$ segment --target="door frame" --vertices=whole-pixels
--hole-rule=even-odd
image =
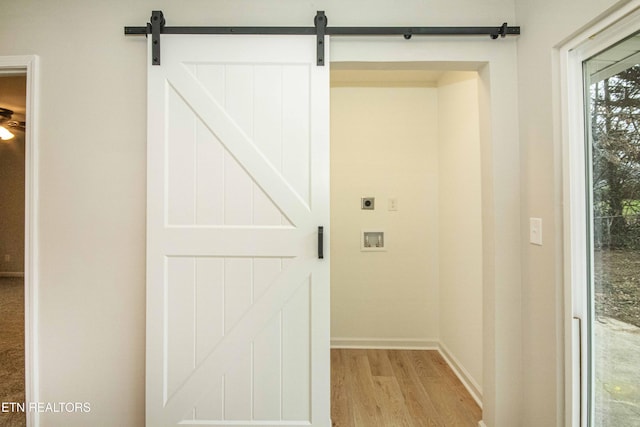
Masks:
[[[483,282],[483,383],[482,387],[483,419],[479,425],[518,425],[521,419],[522,357],[521,342],[521,278],[520,157],[518,129],[517,96],[517,77],[513,70],[517,68],[516,41],[505,39],[495,42],[473,38],[453,40],[447,38],[413,39],[409,41],[387,37],[351,38],[332,36],[331,62],[369,62],[406,63],[430,69],[478,71],[479,77],[480,130],[482,170]]]
[[[564,425],[574,427],[584,427],[588,425],[589,398],[588,380],[591,367],[588,355],[588,323],[589,319],[588,290],[591,266],[587,255],[590,248],[590,237],[588,233],[587,185],[585,141],[584,98],[582,62],[592,56],[640,29],[640,0],[634,0],[608,11],[593,23],[589,24],[554,50],[554,89],[556,105],[554,126],[557,144],[562,149],[563,229],[563,279],[564,312],[561,319],[561,329],[564,333],[563,345],[564,357]]]
[[[0,56],[0,75],[8,73],[17,72],[26,74],[26,121],[25,144],[25,255],[24,261],[25,339],[25,402],[37,402],[39,397],[38,380],[38,275],[38,219],[39,215],[38,198],[38,143],[39,65],[39,58],[35,55],[23,56]],[[26,411],[27,426],[34,427],[39,426],[39,416],[37,411]]]

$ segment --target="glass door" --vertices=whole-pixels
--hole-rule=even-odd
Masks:
[[[588,329],[588,426],[640,426],[640,35],[636,34],[612,46],[584,62],[587,169],[589,245]]]

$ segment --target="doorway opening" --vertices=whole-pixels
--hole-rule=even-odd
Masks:
[[[25,402],[25,285],[24,281],[25,227],[25,139],[24,125],[26,116],[26,74],[18,72],[9,74],[0,74],[0,153],[0,201],[0,216],[2,220],[0,227],[0,327],[3,332],[0,342],[0,394],[2,402]],[[20,411],[2,412],[3,425],[26,426],[26,414]]]
[[[0,414],[1,424],[13,426],[35,426],[38,422],[38,414],[27,410],[26,402],[38,402],[37,381],[37,252],[37,157],[36,142],[38,57],[31,56],[0,56],[0,114],[3,137],[0,141],[0,157],[2,181],[2,213],[3,223],[0,227],[0,283],[2,295],[0,302],[2,329],[5,333],[0,341],[2,362],[0,387],[2,402],[10,402],[9,410]]]
[[[390,389],[429,400],[429,394],[445,388],[445,382],[435,368],[427,374],[423,384],[408,373],[415,372],[411,360],[422,366],[449,366],[453,372],[448,380],[461,384],[455,392],[466,404],[453,411],[462,425],[477,425],[481,417],[482,383],[483,249],[480,127],[479,74],[471,67],[462,71],[435,63],[408,62],[360,63],[332,63],[331,78],[331,334],[333,349],[359,349],[348,357],[339,350],[332,350],[332,369],[371,370],[371,391]],[[429,411],[418,405],[407,408],[407,417],[423,418]],[[337,418],[345,416],[347,405],[334,404]],[[366,209],[363,199],[373,199],[373,209]],[[442,407],[430,409],[436,420],[438,410],[447,410],[444,402]],[[383,239],[367,242],[367,237],[381,235]],[[367,416],[348,413],[348,417]],[[410,350],[405,353],[385,350]]]

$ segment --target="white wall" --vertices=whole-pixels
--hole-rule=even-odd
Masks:
[[[374,341],[382,345],[397,345],[398,341],[412,341],[416,345],[432,345],[437,342],[439,313],[438,286],[438,128],[437,88],[362,87],[333,87],[331,91],[331,261],[331,335],[333,340],[356,344],[360,340]],[[387,250],[383,252],[362,252],[360,246],[361,229],[384,229]],[[360,198],[375,196],[375,211],[361,210]],[[393,197],[398,199],[398,211],[388,211],[388,199]]]
[[[522,286],[523,356],[523,426],[564,426],[563,401],[563,311],[562,195],[561,146],[553,125],[559,121],[559,106],[554,98],[557,93],[557,76],[553,72],[553,49],[614,5],[627,1],[599,0],[515,0],[518,24],[522,26],[522,33],[518,41],[518,64],[522,185],[522,252],[523,280]],[[530,217],[543,218],[543,246],[529,245],[528,240],[528,221]]]
[[[474,72],[449,72],[440,80],[438,85],[439,147],[439,254],[440,340],[442,346],[459,366],[478,395],[482,394],[482,299],[483,295],[482,270],[482,220],[481,169],[479,127],[478,75]]]
[[[332,341],[338,345],[371,345],[376,346],[441,345],[476,393],[482,395],[482,230],[478,76],[477,72],[447,72],[441,76],[436,87],[393,87],[399,82],[377,82],[368,87],[333,87],[331,94],[331,147],[332,299]],[[389,246],[387,252],[361,252],[359,234],[362,229],[384,228]],[[360,198],[364,196],[376,196],[375,211],[360,210]],[[398,199],[399,211],[388,211],[388,200],[391,196]]]
[[[25,185],[24,177],[25,169],[25,156],[24,133],[8,141],[0,141],[0,263],[0,273],[24,273],[24,217],[25,211],[24,207]],[[5,259],[5,254],[9,259]]]
[[[137,427],[144,424],[145,284],[146,44],[145,37],[123,37],[124,25],[145,25],[153,9],[163,9],[169,25],[310,25],[317,9],[326,9],[331,25],[494,25],[515,20],[513,0],[492,0],[484,2],[469,0],[410,0],[400,3],[383,1],[299,0],[195,0],[180,2],[166,0],[56,1],[27,0],[3,3],[0,18],[0,55],[38,54],[41,60],[40,103],[40,266],[39,313],[40,339],[40,401],[91,401],[90,414],[43,414],[41,426],[108,426]],[[535,81],[535,93],[523,87],[534,98],[531,113],[547,111],[548,103],[536,100],[550,91],[547,67],[550,43],[545,31],[554,36],[563,31],[563,20],[574,21],[611,2],[589,1],[587,8],[573,0],[571,13],[540,15],[559,7],[549,1],[536,3],[520,7],[533,15],[540,28],[525,30],[533,61],[522,63],[523,82]],[[538,325],[531,324],[531,315],[548,313],[550,297],[548,281],[538,292],[523,335],[534,344],[553,344],[553,330],[546,321]],[[527,378],[540,377],[542,385],[529,396],[535,399],[530,408],[544,410],[555,397],[543,394],[554,386],[555,376],[542,361],[533,361]],[[546,254],[540,267],[551,270],[557,253]],[[552,191],[544,171],[541,193]],[[542,121],[547,130],[551,122],[548,114]],[[541,151],[543,157],[551,154],[547,144]],[[534,76],[536,70],[546,71],[546,77]]]

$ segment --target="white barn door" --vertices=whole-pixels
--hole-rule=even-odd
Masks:
[[[318,259],[318,226],[323,226],[328,236],[329,214],[329,67],[316,66],[316,36],[163,35],[161,39],[162,65],[148,68],[147,328],[146,426],[330,426],[329,317],[329,290],[328,237],[325,243],[325,259]]]

